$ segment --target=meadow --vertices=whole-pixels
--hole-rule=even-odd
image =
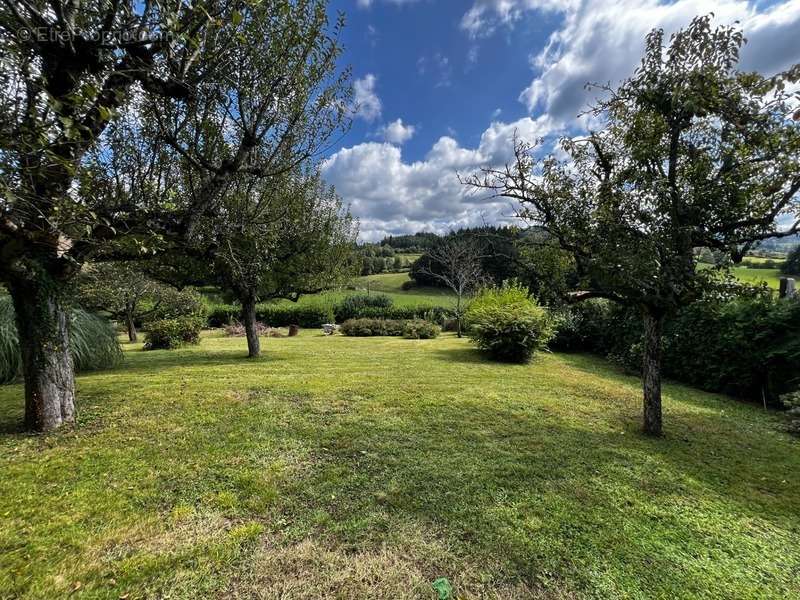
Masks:
[[[297,338],[265,339],[263,358],[247,360],[244,340],[206,332],[200,346],[143,353],[139,344],[125,344],[125,361],[119,369],[78,376],[78,424],[46,436],[21,433],[22,387],[14,384],[0,389],[0,598],[437,598],[431,582],[447,577],[457,598],[610,598],[797,597],[800,593],[800,445],[779,429],[777,416],[758,407],[671,383],[664,386],[666,437],[654,440],[640,435],[640,384],[600,359],[578,355],[543,353],[527,366],[487,362],[466,341],[447,334],[435,340],[328,337],[306,330]]]

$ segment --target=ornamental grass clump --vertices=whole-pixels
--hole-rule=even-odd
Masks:
[[[79,372],[109,368],[117,365],[122,359],[122,352],[113,326],[107,319],[81,309],[73,308],[70,316],[69,327],[70,349],[75,370]],[[10,297],[0,297],[0,384],[8,383],[14,380],[21,374],[22,366],[14,308]]]
[[[543,349],[554,334],[552,319],[546,310],[529,297],[527,289],[517,282],[504,282],[503,286],[483,289],[473,301],[466,313],[466,321],[468,328],[468,335],[478,348],[496,360],[508,362],[524,363],[531,360],[537,350]]]

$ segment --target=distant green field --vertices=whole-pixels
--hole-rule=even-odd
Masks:
[[[346,289],[334,291],[329,291],[318,294],[303,296],[297,303],[301,305],[335,304],[347,296],[356,294],[373,293],[383,294],[392,298],[396,306],[424,305],[437,306],[451,306],[454,297],[444,289],[432,287],[416,287],[406,291],[400,289],[403,283],[410,280],[407,272],[401,273],[389,273],[359,277],[353,280],[351,287],[356,289]],[[277,302],[279,304],[291,302],[285,299]]]
[[[731,273],[741,282],[757,285],[763,282],[773,289],[779,289],[779,279],[782,275],[778,269],[773,269],[751,268],[739,266],[731,268]],[[700,269],[707,269],[712,267],[708,264],[702,263],[698,265]],[[748,260],[755,260],[751,257],[748,257]]]
[[[734,267],[732,271],[736,278],[743,282],[757,284],[764,282],[770,287],[775,289],[779,289],[779,279],[782,275],[778,269],[767,269],[740,267]]]

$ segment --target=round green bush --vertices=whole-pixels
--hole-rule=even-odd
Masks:
[[[196,316],[171,319],[165,319],[148,324],[147,336],[143,348],[145,350],[168,349],[174,349],[187,344],[199,344],[201,331],[205,321],[203,317]]]
[[[432,339],[437,337],[441,331],[441,328],[437,325],[428,321],[420,319],[415,319],[406,322],[403,328],[403,337],[410,339]]]
[[[469,329],[468,334],[473,342],[483,351],[496,360],[521,363],[528,362],[537,350],[544,348],[553,335],[552,319],[546,310],[529,297],[526,288],[515,282],[505,283],[500,287],[494,287],[483,289],[470,305],[465,317]]]

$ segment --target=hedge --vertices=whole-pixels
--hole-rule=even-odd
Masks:
[[[778,299],[771,295],[762,294],[723,300],[704,300],[684,308],[666,322],[663,341],[663,374],[667,377],[707,390],[759,401],[765,400],[775,406],[779,405],[779,396],[800,387],[800,299]],[[549,344],[553,349],[587,351],[601,354],[636,372],[640,370],[642,325],[641,314],[635,309],[622,307],[602,301],[593,300],[570,307],[559,315],[556,338]]]
[[[442,325],[447,319],[452,318],[452,310],[444,307],[425,304],[413,306],[363,306],[354,311],[352,308],[344,309],[340,303],[331,308],[316,305],[276,304],[258,304],[256,312],[257,320],[273,327],[280,327],[296,324],[306,328],[316,328],[333,320],[340,323],[353,318],[391,319],[398,320],[424,319]],[[241,307],[237,305],[215,305],[210,307],[208,315],[208,327],[221,327],[241,319]]]

